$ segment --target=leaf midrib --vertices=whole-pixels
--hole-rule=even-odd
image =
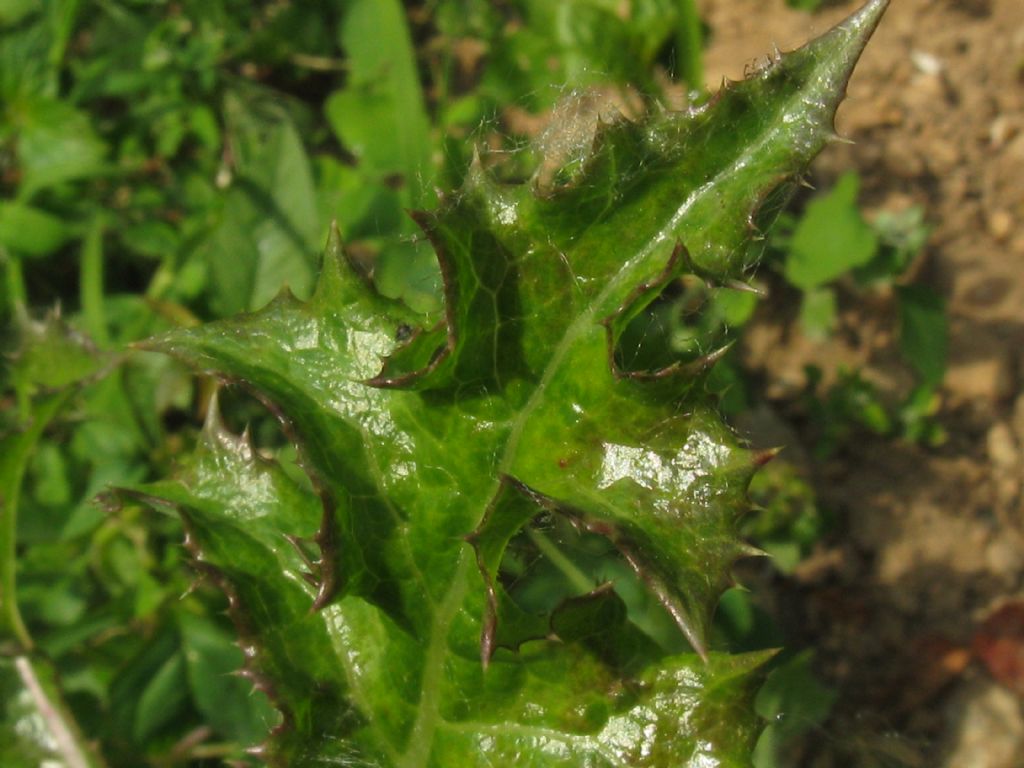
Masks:
[[[467,549],[463,547],[459,553],[459,560],[450,586],[436,614],[425,659],[417,717],[412,729],[406,749],[399,757],[398,768],[426,768],[430,759],[434,734],[440,720],[439,703],[445,660],[448,654],[447,642],[452,622],[461,606],[468,588],[468,570],[470,562]]]
[[[493,503],[502,486],[501,477],[510,473],[517,456],[522,434],[532,415],[543,403],[550,382],[561,369],[564,360],[578,341],[597,326],[595,317],[625,282],[639,283],[637,275],[659,246],[669,240],[685,215],[701,198],[705,191],[713,188],[717,182],[742,167],[746,159],[769,139],[773,131],[769,131],[753,148],[739,154],[734,161],[710,181],[694,190],[647,242],[644,248],[621,268],[607,285],[583,310],[568,328],[556,348],[537,385],[513,422],[488,499],[488,505]],[[444,665],[444,646],[458,607],[466,591],[467,549],[460,550],[457,572],[442,604],[442,611],[434,625],[424,667],[424,676],[418,716],[414,725],[407,750],[402,756],[399,768],[426,768],[430,759],[432,738],[440,719],[438,708],[439,685]]]
[[[774,121],[756,143],[746,145],[731,162],[710,180],[693,190],[646,242],[640,252],[622,266],[599,294],[587,304],[568,327],[553,352],[536,386],[512,423],[485,508],[493,504],[502,486],[502,476],[512,474],[523,433],[533,414],[544,402],[550,383],[560,371],[566,358],[578,342],[598,326],[597,317],[607,306],[611,298],[622,290],[624,284],[638,285],[652,256],[659,247],[673,239],[687,213],[711,190],[745,166],[779,131]],[[452,623],[468,587],[467,574],[468,562],[467,547],[460,549],[458,565],[434,622],[424,664],[424,673],[418,712],[407,747],[399,762],[400,768],[427,768],[430,759],[433,736],[441,720],[438,705],[448,637]],[[805,89],[797,89],[777,113],[787,115],[795,103],[798,107]],[[808,162],[817,152],[813,151],[801,161]]]
[[[608,284],[583,310],[568,328],[556,347],[537,385],[513,422],[498,468],[501,474],[509,474],[518,453],[519,441],[532,413],[539,407],[546,395],[548,385],[561,368],[563,361],[575,344],[598,324],[594,319],[599,311],[606,306],[611,296],[620,291],[623,283],[640,284],[642,267],[660,245],[672,239],[689,210],[698,203],[706,192],[715,188],[724,180],[745,167],[750,159],[756,156],[779,130],[773,122],[756,143],[747,145],[731,162],[710,180],[696,188],[673,212],[666,222],[649,238],[641,251],[618,270]],[[804,103],[800,97],[805,89],[798,89],[777,113],[782,116],[790,113],[792,106]],[[501,486],[500,477],[495,480],[490,498],[494,499]],[[816,152],[803,160],[809,162]],[[655,274],[657,270],[650,270],[649,274]]]

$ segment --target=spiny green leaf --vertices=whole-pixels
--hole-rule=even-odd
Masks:
[[[414,215],[437,254],[444,282],[445,313],[438,324],[379,296],[332,236],[314,295],[304,303],[285,292],[260,312],[169,335],[148,344],[255,392],[281,420],[312,483],[307,488],[212,418],[203,447],[179,479],[129,491],[181,511],[198,566],[228,591],[253,675],[276,699],[285,718],[266,748],[269,760],[292,767],[333,761],[372,766],[746,766],[760,725],[749,704],[765,654],[727,656],[706,648],[710,617],[736,558],[751,550],[737,537],[749,479],[760,462],[715,415],[694,383],[718,351],[705,339],[706,354],[636,371],[622,361],[665,357],[621,354],[624,330],[681,277],[732,286],[748,277],[761,251],[761,232],[815,154],[831,139],[832,118],[853,64],[887,4],[874,0],[843,25],[687,113],[658,112],[636,123],[619,119],[579,138],[582,151],[561,154],[574,162],[521,185],[502,184],[477,160],[463,188],[433,212]],[[529,544],[562,569],[576,592],[539,613],[517,597],[516,581],[533,578],[512,561]],[[628,607],[626,575],[631,573],[689,642],[663,638]],[[576,528],[584,541],[604,542],[607,578],[577,566],[564,539],[546,535],[560,525]]]

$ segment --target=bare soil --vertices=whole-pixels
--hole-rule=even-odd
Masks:
[[[854,144],[831,146],[817,161],[812,182],[827,187],[843,169],[856,168],[862,179],[862,199],[869,212],[922,205],[933,228],[925,252],[913,268],[913,280],[934,286],[946,300],[950,324],[950,358],[938,419],[949,434],[948,442],[934,449],[873,439],[858,441],[812,471],[822,502],[840,516],[839,528],[792,578],[754,567],[750,577],[767,585],[767,598],[804,645],[817,648],[821,675],[842,692],[834,718],[802,757],[804,766],[899,765],[958,768],[1018,768],[1024,765],[1024,728],[1020,695],[1006,679],[996,679],[971,649],[979,624],[996,606],[1024,595],[1024,393],[1024,0],[895,0],[853,78],[836,126]],[[894,323],[885,306],[847,304],[839,333],[823,345],[801,340],[787,318],[762,317],[746,347],[747,360],[765,378],[768,407],[784,408],[786,394],[801,388],[805,362],[834,370],[839,363],[861,367],[871,380],[895,392],[907,386],[907,372],[895,352]],[[725,75],[739,80],[754,54],[793,48],[855,9],[857,2],[836,3],[813,15],[789,10],[782,0],[702,0],[700,9],[714,34],[706,61],[710,86]]]

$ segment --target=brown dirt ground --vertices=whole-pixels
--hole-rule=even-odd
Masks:
[[[899,765],[958,768],[1018,768],[1024,765],[1024,727],[1020,697],[993,679],[968,649],[980,620],[997,604],[1024,594],[1024,393],[1024,0],[894,0],[852,81],[836,124],[856,144],[831,146],[817,161],[812,181],[826,187],[843,169],[856,168],[862,177],[862,200],[869,211],[923,205],[933,229],[925,252],[913,269],[915,280],[934,286],[946,299],[950,322],[950,360],[939,417],[950,438],[937,450],[870,439],[848,447],[840,456],[813,470],[822,502],[840,515],[840,528],[791,579],[754,566],[749,577],[768,586],[766,598],[789,626],[799,628],[798,640],[817,649],[822,675],[842,691],[835,717],[804,755],[803,766]],[[769,407],[800,387],[806,361],[833,369],[841,362],[857,365],[884,389],[907,387],[907,374],[894,351],[893,320],[883,307],[854,306],[843,309],[841,331],[823,346],[800,340],[785,320],[762,318],[747,345],[747,360],[765,376]],[[700,8],[714,35],[705,63],[711,86],[724,74],[738,80],[755,53],[792,49],[855,9],[857,2],[836,3],[813,15],[792,11],[780,0],[701,0]]]

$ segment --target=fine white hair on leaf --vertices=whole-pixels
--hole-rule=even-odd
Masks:
[[[553,108],[547,125],[536,138],[534,143],[542,159],[534,176],[534,183],[541,192],[550,191],[556,176],[561,169],[582,162],[590,153],[598,124],[614,122],[626,118],[635,118],[642,110],[639,96],[634,92],[620,88],[609,87],[569,91]]]

